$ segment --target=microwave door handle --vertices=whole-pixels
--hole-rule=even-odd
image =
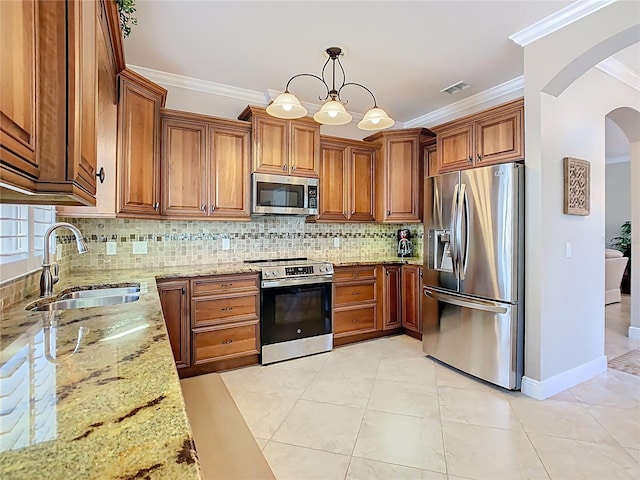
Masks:
[[[457,250],[458,238],[456,238],[457,224],[457,203],[459,187],[458,183],[455,184],[454,191],[452,200],[451,211],[451,225],[450,229],[451,233],[450,238],[450,246],[449,251],[451,255],[452,259],[452,268],[454,276],[459,280],[458,265]]]

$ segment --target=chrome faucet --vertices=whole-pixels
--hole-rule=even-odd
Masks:
[[[48,228],[44,236],[44,252],[41,277],[40,282],[40,297],[51,296],[53,292],[53,285],[59,281],[59,267],[57,263],[51,264],[50,259],[49,246],[51,233],[58,228],[64,227],[72,231],[75,238],[79,255],[88,252],[88,248],[82,237],[82,234],[78,228],[71,224],[66,222],[57,222]],[[53,274],[51,270],[53,266]]]

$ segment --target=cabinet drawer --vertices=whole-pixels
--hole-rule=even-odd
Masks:
[[[338,267],[334,269],[334,282],[347,281],[353,280],[376,279],[376,268],[375,264],[370,266],[346,267]]]
[[[334,336],[338,337],[354,333],[359,333],[371,331],[375,331],[376,313],[376,305],[370,305],[364,307],[335,311],[333,317],[333,326]]]
[[[231,292],[241,290],[258,290],[258,274],[238,276],[227,276],[205,277],[191,280],[191,291],[193,296]]]
[[[193,328],[219,323],[227,323],[233,321],[253,320],[258,318],[258,304],[259,298],[257,292],[252,294],[243,293],[226,295],[192,298],[191,304],[192,324]]]
[[[205,363],[226,358],[255,354],[259,354],[258,339],[258,333],[259,323],[255,321],[245,323],[220,326],[197,330],[193,330],[194,358],[194,365]]]
[[[376,300],[376,282],[368,282],[364,283],[339,285],[334,285],[333,297],[335,306],[347,305],[352,304],[357,304],[374,301]]]

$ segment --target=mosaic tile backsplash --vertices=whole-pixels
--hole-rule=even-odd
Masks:
[[[59,237],[65,257],[69,255],[70,269],[105,269],[159,267],[192,264],[214,264],[241,261],[251,259],[264,259],[288,257],[304,257],[324,259],[359,256],[363,258],[393,256],[397,253],[396,233],[399,228],[407,228],[411,231],[416,255],[422,255],[423,229],[421,224],[394,225],[366,224],[319,224],[305,223],[304,217],[294,216],[266,216],[252,218],[251,222],[228,222],[116,219],[90,219],[60,218],[59,220],[71,222],[81,230],[89,246],[89,253],[82,255],[74,254],[73,236]],[[148,254],[133,254],[134,242],[146,242]],[[106,255],[106,242],[116,242],[116,255]],[[229,250],[223,250],[223,240],[229,240]],[[339,247],[334,247],[334,238],[339,238]]]

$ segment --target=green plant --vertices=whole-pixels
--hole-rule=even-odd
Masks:
[[[631,251],[631,221],[626,221],[628,222],[623,223],[620,230],[620,236],[614,237],[612,240],[611,246],[616,249],[622,252],[625,257],[630,257]]]
[[[116,0],[119,12],[120,23],[123,34],[125,38],[128,37],[131,32],[131,25],[137,25],[137,19],[133,15],[136,11],[135,4],[135,0]]]

